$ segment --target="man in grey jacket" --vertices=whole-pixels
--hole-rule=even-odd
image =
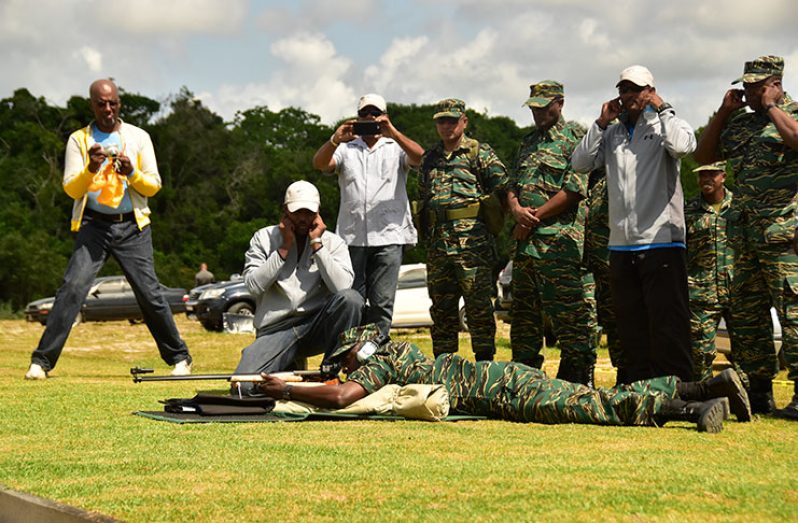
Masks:
[[[617,379],[621,384],[659,376],[674,375],[686,381],[692,380],[692,365],[687,284],[683,195],[679,177],[680,159],[695,149],[696,141],[692,128],[677,116],[671,105],[664,102],[656,91],[653,75],[644,66],[634,65],[623,70],[617,85],[619,96],[603,104],[600,114],[572,155],[572,166],[577,171],[585,172],[604,167],[607,173],[610,236],[609,240],[611,289],[615,305],[620,341],[628,360],[625,374]]]
[[[269,373],[296,369],[304,358],[322,353],[330,353],[336,346],[338,333],[359,324],[364,303],[360,294],[351,288],[354,277],[347,245],[340,237],[328,231],[319,213],[320,197],[316,186],[306,181],[296,181],[289,186],[285,194],[283,215],[280,224],[259,229],[252,238],[245,260],[244,281],[257,300],[254,322],[257,332],[256,340],[242,351],[242,357],[235,374]],[[242,387],[243,392],[251,392],[251,387]]]

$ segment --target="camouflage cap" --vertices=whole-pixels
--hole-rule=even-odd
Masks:
[[[542,108],[547,106],[556,99],[564,97],[564,89],[562,83],[552,80],[545,80],[535,84],[530,84],[530,96],[523,105],[535,108]]]
[[[338,345],[328,359],[334,360],[340,357],[360,342],[372,339],[379,335],[380,331],[376,324],[372,323],[366,325],[353,327],[345,331],[339,335]]]
[[[700,166],[695,168],[692,172],[697,173],[703,171],[721,171],[726,172],[726,160],[722,160],[709,164]]]
[[[761,56],[752,61],[746,62],[744,68],[744,74],[739,78],[731,83],[736,84],[741,82],[746,83],[753,83],[761,81],[773,76],[782,77],[784,68],[784,59],[780,56]]]
[[[433,119],[444,117],[450,117],[459,118],[465,114],[465,102],[462,100],[450,98],[441,100],[436,103],[436,111],[433,117]]]

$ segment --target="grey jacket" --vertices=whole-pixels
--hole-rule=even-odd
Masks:
[[[256,297],[256,308],[254,324],[257,329],[294,317],[306,315],[320,310],[335,292],[351,288],[354,278],[348,247],[340,237],[326,230],[321,237],[323,246],[316,253],[307,242],[299,259],[296,244],[292,245],[286,260],[282,260],[277,249],[283,244],[279,226],[270,226],[258,230],[251,240],[250,247],[245,256],[244,280],[248,288]]]
[[[680,158],[696,150],[696,140],[692,128],[684,121],[676,117],[673,109],[667,109],[660,114],[646,110],[639,116],[631,141],[623,122],[611,125],[603,132],[595,121],[571,156],[572,167],[579,172],[587,172],[600,167],[606,167],[609,205],[609,246],[637,246],[685,241],[684,199],[680,179]]]

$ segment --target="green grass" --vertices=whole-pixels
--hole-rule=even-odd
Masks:
[[[133,410],[159,410],[158,398],[191,396],[198,389],[222,388],[209,382],[132,384],[127,370],[133,365],[154,366],[159,373],[166,372],[145,326],[120,322],[84,324],[74,329],[59,365],[46,383],[21,380],[42,328],[19,320],[0,320],[0,485],[130,521],[248,521],[253,519],[335,521],[473,520],[488,521],[543,520],[591,521],[618,520],[696,520],[707,521],[796,520],[798,509],[798,424],[769,418],[743,425],[730,420],[720,435],[699,434],[687,423],[670,424],[662,429],[540,425],[490,421],[448,423],[340,421],[336,422],[176,425],[130,415]],[[205,333],[198,324],[180,318],[179,327],[195,357],[195,372],[230,372],[250,336]],[[430,352],[427,330],[397,332],[395,338],[412,339]],[[598,379],[604,385],[614,380],[603,352]],[[501,333],[499,358],[509,359],[506,327]],[[775,386],[779,405],[790,399],[791,387]],[[557,351],[547,351],[547,362],[556,368]],[[468,337],[463,336],[461,351],[468,353]]]

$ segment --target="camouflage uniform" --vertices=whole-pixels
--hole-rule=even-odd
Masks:
[[[464,135],[459,146],[448,156],[441,141],[426,152],[421,163],[419,195],[428,204],[427,243],[427,279],[429,296],[432,302],[430,312],[433,323],[431,334],[435,354],[458,351],[458,309],[460,295],[464,298],[473,351],[482,358],[492,358],[495,351],[495,338],[494,299],[496,295],[495,268],[497,261],[495,239],[488,231],[485,223],[477,214],[480,201],[505,183],[505,167],[489,145],[480,143]],[[452,99],[439,101],[436,117],[450,115],[454,111],[464,112],[464,102]]]
[[[766,114],[741,112],[729,120],[720,137],[720,156],[728,160],[736,179],[736,192],[730,219],[735,225],[732,243],[734,248],[734,274],[731,291],[731,308],[736,327],[738,350],[735,358],[751,381],[752,392],[759,388],[755,383],[769,383],[779,370],[772,338],[772,326],[769,310],[770,305],[775,306],[782,328],[782,347],[787,363],[789,380],[798,381],[798,257],[793,250],[791,243],[796,227],[796,211],[798,207],[798,152],[785,144],[777,129]],[[741,79],[750,83],[774,75],[781,76],[783,60],[777,57],[764,57],[746,64],[746,75]],[[798,120],[798,104],[785,94],[785,100],[778,107]],[[762,78],[756,75],[757,67],[767,71]]]
[[[431,361],[415,346],[407,342],[391,342],[378,349],[364,364],[349,375],[348,380],[360,384],[369,394],[388,384],[444,384],[448,392],[452,411],[514,421],[554,424],[561,423],[575,423],[609,425],[654,425],[656,415],[662,411],[664,404],[676,396],[677,378],[670,376],[641,381],[610,389],[592,389],[586,386],[546,377],[543,371],[515,362],[470,362],[454,354],[444,354]]]
[[[700,194],[685,205],[685,211],[689,300],[691,316],[691,333],[694,361],[694,374],[696,381],[712,377],[712,366],[716,353],[715,339],[717,327],[721,317],[725,319],[729,332],[733,335],[729,296],[733,264],[733,251],[727,241],[732,223],[729,219],[732,207],[732,194],[727,188],[718,212]],[[705,167],[723,170],[725,166],[713,164]]]
[[[591,172],[588,196],[586,201],[587,215],[585,224],[584,265],[592,274],[595,287],[595,297],[598,323],[607,337],[608,350],[612,365],[618,370],[619,375],[624,372],[623,354],[619,340],[612,297],[610,290],[609,259],[608,243],[609,239],[607,185],[603,169]],[[625,382],[622,378],[619,382]]]
[[[511,345],[514,360],[539,368],[544,361],[541,352],[544,327],[544,313],[549,316],[561,350],[559,377],[571,381],[587,383],[596,359],[596,315],[594,302],[588,299],[586,272],[581,263],[584,237],[584,214],[578,205],[550,217],[533,228],[528,238],[517,242],[513,270]],[[515,165],[508,181],[508,189],[514,191],[522,207],[539,208],[561,190],[577,194],[583,198],[587,196],[587,175],[574,172],[570,167],[570,155],[585,133],[577,123],[566,123],[562,117],[548,130],[535,129],[525,137],[517,155]],[[531,85],[531,95],[526,104],[532,107],[545,107],[563,93],[559,82],[546,81]]]

